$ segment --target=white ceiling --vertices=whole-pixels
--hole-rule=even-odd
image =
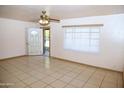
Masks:
[[[79,17],[96,16],[102,15],[119,14],[124,13],[124,5],[94,5],[96,6],[92,5],[15,5],[17,6],[13,5],[0,5],[0,17],[7,18],[16,19],[26,21],[37,21],[39,18],[41,14],[42,10],[46,10],[48,14],[52,18],[59,19],[62,20],[60,19],[74,18]]]

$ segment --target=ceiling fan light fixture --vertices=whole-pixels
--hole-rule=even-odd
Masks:
[[[46,11],[42,11],[42,15],[40,17],[39,23],[44,26],[48,25],[50,22],[50,18],[46,15]]]

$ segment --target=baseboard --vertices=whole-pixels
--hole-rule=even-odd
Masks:
[[[15,56],[6,58],[0,59],[0,61],[12,59],[20,57],[28,56],[26,55],[18,55],[20,56]]]
[[[73,61],[72,61],[65,59],[52,56],[49,57],[53,58],[66,61],[76,63],[84,65],[93,67],[103,69],[116,72],[123,73],[120,71],[115,70],[102,67],[98,67],[93,65],[86,64]]]

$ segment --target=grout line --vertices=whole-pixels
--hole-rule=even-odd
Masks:
[[[116,86],[118,89],[118,84],[119,78],[118,80],[119,76],[117,74],[116,80],[117,78],[116,82]]]
[[[70,82],[69,81],[67,85],[71,82],[73,82],[71,81],[80,75],[81,72],[82,73],[81,71],[80,73],[79,72],[77,76],[75,76]],[[87,67],[86,67],[84,71],[83,72],[85,71]]]
[[[106,73],[103,78],[100,85],[99,84],[99,88],[101,88],[103,82],[107,74],[108,73]]]
[[[92,73],[88,79],[82,87],[86,86],[85,85],[93,75],[97,70],[97,67],[96,70]]]

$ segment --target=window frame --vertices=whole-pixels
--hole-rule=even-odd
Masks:
[[[65,42],[67,42],[65,41],[66,40],[66,30],[65,29],[70,28],[70,27],[63,27],[63,30],[64,30],[64,42],[63,42],[63,48],[64,48],[64,50],[68,50],[68,51],[76,51],[76,52],[81,52],[81,53],[100,53],[100,50],[101,50],[101,44],[100,44],[100,41],[101,41],[101,32],[102,32],[102,27],[103,27],[103,25],[96,25],[96,26],[83,26],[83,27],[77,26],[77,27],[75,25],[73,28],[77,29],[77,27],[79,27],[79,28],[83,28],[85,27],[88,28],[90,31],[89,32],[84,32],[84,33],[89,33],[90,35],[89,35],[89,39],[88,40],[89,40],[89,47],[93,47],[91,46],[91,43],[90,43],[92,40],[94,40],[94,39],[91,39],[91,35],[92,33],[98,33],[99,34],[98,39],[95,39],[95,40],[98,40],[98,49],[96,51],[91,51],[90,49],[89,51],[85,50],[82,49],[82,50],[70,49],[65,47]],[[91,32],[92,28],[96,28],[100,30],[98,32]],[[71,27],[72,28],[72,27]],[[81,32],[80,33],[81,33]]]

